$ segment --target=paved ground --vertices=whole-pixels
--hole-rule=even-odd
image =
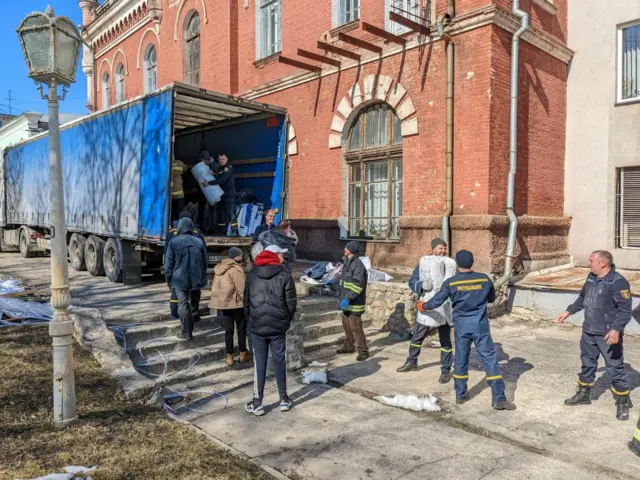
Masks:
[[[422,353],[420,371],[400,375],[394,370],[404,362],[408,344],[391,342],[385,334],[377,334],[371,343],[373,355],[367,362],[356,364],[351,356],[336,358],[331,351],[318,352],[317,357],[329,361],[329,376],[332,386],[304,386],[290,378],[290,391],[298,404],[288,415],[275,410],[260,418],[247,415],[242,406],[252,395],[252,385],[241,386],[242,380],[228,376],[213,384],[198,384],[199,388],[225,393],[228,402],[225,409],[220,398],[215,399],[207,414],[188,412],[183,415],[202,429],[250,456],[261,460],[292,478],[373,479],[514,479],[640,479],[640,461],[627,450],[639,412],[639,408],[632,409],[632,419],[626,422],[616,421],[614,404],[602,371],[593,392],[594,402],[591,406],[571,408],[563,406],[563,400],[574,393],[576,373],[579,369],[579,328],[562,328],[548,324],[524,323],[504,317],[494,322],[494,337],[498,346],[509,397],[516,401],[519,409],[514,412],[498,412],[490,409],[490,393],[477,359],[472,360],[470,387],[473,400],[461,407],[455,406],[452,384],[443,386],[437,383],[439,350],[427,348]],[[443,413],[416,413],[382,405],[370,399],[375,395],[423,394],[433,393],[442,400]],[[640,374],[632,367],[640,365],[640,338],[627,337],[628,376],[633,387],[640,385]],[[266,402],[277,401],[275,386],[271,381]],[[632,398],[640,405],[640,397],[632,393]]]

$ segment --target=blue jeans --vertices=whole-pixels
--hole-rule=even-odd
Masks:
[[[491,336],[490,332],[472,333],[459,333],[457,329],[455,331],[455,349],[454,386],[457,398],[461,398],[467,394],[468,370],[469,356],[472,343],[475,344],[477,353],[483,365],[487,379],[492,391],[492,398],[494,402],[506,400],[505,393],[505,386],[498,363],[496,349]]]

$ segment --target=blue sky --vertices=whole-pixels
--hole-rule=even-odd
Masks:
[[[9,102],[7,98],[10,90],[13,98],[11,105],[14,114],[30,110],[46,114],[47,106],[46,101],[41,99],[33,81],[27,77],[27,69],[21,49],[16,30],[23,18],[28,14],[34,11],[44,11],[49,4],[54,8],[56,15],[63,15],[69,17],[75,25],[81,24],[82,16],[77,0],[2,0],[2,13],[0,20],[0,45],[2,45],[3,71],[0,77],[0,112],[9,114]],[[86,79],[81,69],[81,59],[79,59],[76,81],[69,89],[66,100],[60,104],[61,112],[83,114],[87,112],[86,106]]]

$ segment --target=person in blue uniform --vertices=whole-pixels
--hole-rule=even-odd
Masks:
[[[487,305],[495,300],[495,290],[490,279],[486,274],[473,272],[472,268],[474,260],[472,252],[462,249],[456,255],[458,273],[446,280],[437,294],[427,302],[418,302],[418,308],[421,312],[434,309],[442,305],[447,299],[451,299],[453,311],[452,315],[455,338],[454,386],[456,395],[456,404],[460,405],[469,400],[467,385],[469,376],[468,372],[469,358],[472,342],[476,347],[476,351],[483,365],[487,379],[492,391],[492,407],[497,410],[516,410],[516,405],[505,398],[505,384],[499,368],[496,349],[491,336],[487,309]]]
[[[632,404],[629,396],[631,388],[626,378],[623,351],[623,336],[626,325],[630,322],[632,315],[632,303],[629,282],[616,270],[611,253],[601,250],[592,253],[589,260],[590,273],[576,301],[557,317],[556,321],[561,324],[571,315],[584,309],[584,319],[580,344],[580,353],[582,368],[579,376],[576,394],[565,401],[565,405],[571,406],[591,404],[590,392],[595,380],[599,355],[604,358],[606,371],[612,382],[611,390],[616,403],[616,417],[620,420],[628,420]]]
[[[218,228],[224,231],[226,236],[227,226],[231,224],[231,236],[238,236],[238,229],[237,218],[235,212],[236,192],[234,171],[232,165],[228,164],[229,160],[226,154],[220,153],[218,156],[218,164],[214,165],[212,170],[215,176],[215,180],[211,181],[204,181],[202,186],[213,185],[219,185],[223,191],[223,195],[218,205]]]
[[[185,210],[180,213],[178,220],[173,222],[172,227],[167,233],[165,239],[163,256],[165,259],[165,266],[166,264],[166,252],[170,241],[179,234],[177,228],[179,220],[186,217],[192,219],[193,215],[191,211],[185,209]],[[174,288],[171,289],[170,310],[171,318],[175,320],[179,319],[178,308],[178,300],[176,292]],[[191,304],[199,310],[199,306],[201,298],[201,290],[191,290]],[[204,244],[205,241],[201,231],[194,227],[193,231],[193,235],[200,239]],[[199,321],[199,317],[195,316],[194,321],[195,322]]]

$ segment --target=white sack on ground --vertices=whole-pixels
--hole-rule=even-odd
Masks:
[[[201,161],[194,166],[190,171],[198,183],[209,204],[214,205],[220,201],[223,191],[219,185],[209,185],[205,187],[201,186],[203,181],[212,181],[216,179],[211,172],[210,168],[205,163]]]
[[[368,272],[368,280],[373,281],[384,282],[388,282],[394,279],[393,278],[388,273],[373,269],[369,269]]]
[[[83,474],[90,473],[96,470],[97,467],[71,466],[67,466],[62,469],[67,473],[76,474]]]
[[[303,384],[319,383],[326,384],[328,380],[327,377],[327,373],[323,371],[304,371],[303,374]]]
[[[0,298],[0,319],[4,316],[9,318],[32,319],[43,321],[51,321],[53,314],[53,308],[48,304],[41,303],[30,301],[25,302],[25,301],[15,298]]]
[[[438,412],[442,410],[437,404],[438,399],[432,395],[421,397],[414,395],[395,395],[393,398],[381,396],[374,397],[374,400],[386,405],[417,411],[425,411]]]
[[[11,278],[6,280],[0,281],[0,295],[6,295],[14,293],[22,292],[24,290],[16,279]]]

